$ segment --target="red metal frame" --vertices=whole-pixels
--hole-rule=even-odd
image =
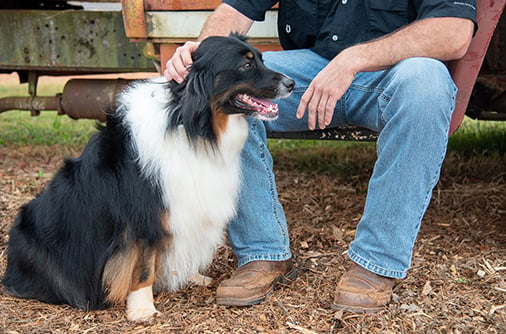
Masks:
[[[468,51],[464,57],[458,60],[450,62],[448,65],[453,78],[459,90],[457,97],[456,106],[452,119],[450,129],[450,135],[454,133],[461,124],[465,114],[466,109],[470,99],[472,91],[483,62],[491,39],[505,6],[506,0],[477,0],[477,10],[478,30],[472,41]]]

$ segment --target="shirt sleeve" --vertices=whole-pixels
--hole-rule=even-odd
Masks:
[[[223,0],[222,2],[227,4],[231,6],[252,20],[257,21],[265,21],[265,12],[275,4],[279,0]]]
[[[476,0],[420,0],[422,1],[417,1],[419,6],[417,19],[421,19],[437,17],[453,17],[466,18],[471,20],[475,23],[475,28],[477,27],[476,10]]]

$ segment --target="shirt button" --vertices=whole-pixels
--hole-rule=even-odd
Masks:
[[[290,33],[291,31],[291,25],[287,24],[286,23],[285,29],[286,33]]]
[[[331,41],[338,41],[339,38],[338,35],[332,35],[331,39],[333,40]]]
[[[341,1],[343,5],[347,4],[348,0],[343,0]]]

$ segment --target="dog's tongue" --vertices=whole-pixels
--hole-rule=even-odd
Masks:
[[[267,109],[271,109],[271,110],[277,107],[277,104],[276,104],[271,101],[263,99],[256,98],[251,96],[249,96],[250,99],[257,104],[259,104],[263,106]]]
[[[277,113],[278,111],[278,105],[269,100],[257,98],[246,94],[241,94],[238,96],[240,100],[249,105],[253,107],[256,111],[260,113],[265,114]]]

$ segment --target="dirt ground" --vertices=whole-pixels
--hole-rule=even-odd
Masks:
[[[304,333],[506,333],[506,155],[477,154],[466,158],[450,153],[445,162],[441,180],[436,189],[416,244],[412,266],[407,279],[397,282],[392,303],[377,315],[359,315],[332,311],[330,307],[336,282],[349,263],[343,254],[354,235],[355,226],[361,215],[367,182],[375,157],[374,146],[359,147],[337,156],[313,149],[303,153],[312,159],[331,166],[333,161],[346,161],[352,172],[337,176],[328,168],[305,168],[292,158],[290,152],[278,153],[275,158],[279,192],[289,220],[292,248],[299,271],[298,277],[292,284],[281,287],[262,305],[244,308],[217,307],[214,295],[217,285],[235,268],[235,260],[228,246],[222,247],[207,274],[217,280],[208,287],[191,286],[175,294],[162,293],[156,297],[155,304],[162,315],[149,323],[135,324],[127,322],[123,307],[91,312],[78,311],[66,306],[47,305],[36,301],[16,299],[6,295],[0,287],[0,333]],[[62,147],[10,148],[0,147],[0,276],[5,270],[8,232],[20,205],[29,200],[47,183],[60,163],[62,156],[78,154],[79,149],[71,150]]]

